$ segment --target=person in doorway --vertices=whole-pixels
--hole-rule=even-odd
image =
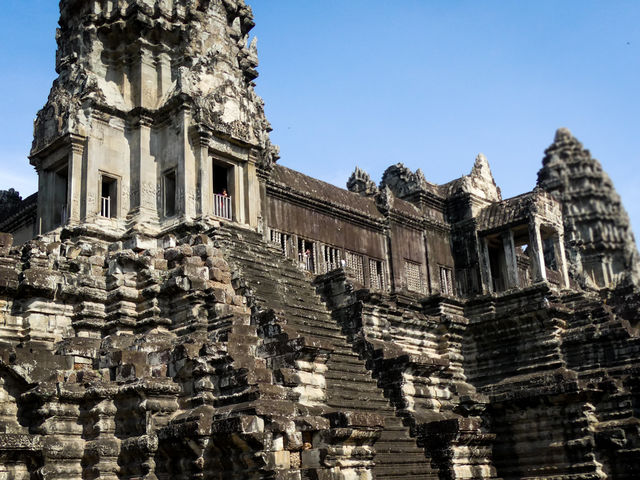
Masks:
[[[228,193],[226,188],[223,188],[221,194],[220,192],[218,200],[219,206],[218,204],[219,211],[218,215],[219,215],[226,218],[229,216],[229,207],[224,199],[229,197]]]
[[[310,271],[312,270],[311,265],[311,253],[310,249],[306,249],[305,254],[304,254],[306,270]]]

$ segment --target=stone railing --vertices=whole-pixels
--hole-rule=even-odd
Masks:
[[[219,194],[213,194],[213,211],[215,216],[226,219],[231,220],[233,216],[232,207],[232,197]]]

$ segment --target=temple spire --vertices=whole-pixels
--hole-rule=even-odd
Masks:
[[[67,224],[94,224],[103,218],[111,219],[104,227],[121,232],[143,226],[159,231],[174,216],[187,220],[217,215],[215,194],[227,193],[227,202],[234,202],[223,216],[254,225],[260,216],[252,177],[259,171],[269,171],[279,154],[268,138],[271,128],[264,113],[263,103],[254,90],[254,80],[258,76],[257,39],[249,36],[254,24],[251,9],[241,0],[121,0],[112,3],[99,0],[61,0],[56,69],[58,73],[47,102],[36,118],[30,160],[39,172],[39,229],[42,233]],[[213,152],[223,152],[224,160],[214,158]],[[248,182],[230,181],[243,177]]]
[[[638,284],[640,280],[640,267],[637,249],[627,214],[609,176],[603,170],[600,162],[591,155],[567,128],[561,128],[556,131],[554,142],[546,149],[542,168],[538,174],[538,186],[549,192],[563,204],[566,249],[570,256],[571,274],[576,278],[591,286],[600,287],[612,287],[623,282],[628,281]]]

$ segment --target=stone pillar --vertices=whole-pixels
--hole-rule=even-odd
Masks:
[[[96,151],[103,148],[102,142],[93,135],[88,138],[86,149],[87,150],[84,184],[85,191],[83,194],[85,201],[84,210],[82,216],[85,220],[89,220],[97,216],[100,210],[101,203],[100,198],[101,195],[99,181],[99,167],[98,165]]]
[[[198,168],[197,189],[197,195],[196,210],[199,215],[206,217],[212,215],[212,162],[209,156],[209,147],[210,135],[208,131],[200,129],[196,134],[192,140],[194,147],[196,159],[196,163]]]
[[[68,182],[67,203],[69,223],[75,224],[80,222],[81,218],[82,193],[83,175],[83,164],[86,141],[86,138],[78,135],[71,135],[71,150],[69,154],[68,167]]]
[[[529,226],[529,239],[530,257],[532,269],[532,282],[547,281],[542,240],[540,230],[540,221],[535,216],[530,219]]]
[[[47,417],[40,428],[43,438],[42,442],[43,464],[40,473],[45,480],[81,480],[83,472],[82,459],[84,452],[84,442],[82,438],[83,428],[79,421],[80,411],[79,406],[61,398],[52,397],[39,410]]]
[[[87,441],[85,451],[85,460],[89,465],[90,470],[100,479],[109,480],[118,480],[118,458],[120,451],[120,441],[115,435],[115,415],[117,410],[112,399],[106,398],[98,399],[88,410],[87,415],[92,423],[91,431],[97,434],[89,441]]]
[[[48,229],[50,218],[49,212],[51,208],[52,200],[47,196],[50,196],[52,192],[50,188],[51,172],[38,168],[37,172],[38,174],[38,191],[37,222],[36,231],[39,236]]]
[[[134,124],[135,131],[132,136],[131,161],[131,205],[136,223],[143,221],[156,221],[158,216],[157,203],[157,180],[156,163],[150,152],[152,118],[140,114]]]
[[[480,261],[480,270],[482,286],[482,293],[489,293],[493,291],[493,282],[490,265],[490,260],[488,248],[488,243],[486,238],[478,238],[478,242],[479,248],[478,256]]]
[[[157,55],[156,60],[156,67],[158,79],[157,92],[156,98],[159,103],[167,92],[172,88],[171,61],[171,56],[166,52],[162,52]]]
[[[177,114],[178,118],[179,132],[178,158],[179,157],[178,167],[177,184],[178,200],[177,204],[178,212],[188,219],[194,218],[197,212],[196,205],[196,185],[198,173],[196,163],[196,157],[191,147],[191,143],[188,130],[191,116],[189,108],[184,105]]]
[[[559,234],[554,237],[554,250],[558,266],[558,270],[562,276],[562,281],[563,287],[568,288],[570,283],[569,280],[568,266],[565,253],[564,246],[564,234]]]
[[[518,273],[517,260],[514,241],[513,231],[509,230],[501,235],[503,243],[505,260],[507,288],[513,288],[518,286]]]
[[[246,207],[246,222],[253,227],[257,227],[259,219],[262,215],[262,205],[260,191],[260,187],[258,178],[256,165],[257,157],[255,150],[251,151],[248,162],[246,166],[245,185]]]
[[[137,59],[138,63],[133,73],[132,83],[133,85],[133,95],[134,105],[147,109],[154,109],[158,102],[157,98],[158,92],[158,73],[156,69],[156,63],[150,50],[146,45],[141,45],[139,56]]]
[[[232,200],[233,210],[233,220],[239,223],[245,223],[245,201],[246,195],[245,188],[245,168],[240,165],[234,165],[233,167],[234,197]]]

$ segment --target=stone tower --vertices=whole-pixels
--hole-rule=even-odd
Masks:
[[[250,42],[251,12],[241,0],[61,0],[57,79],[47,104],[37,118],[31,159],[39,172],[38,217],[40,235],[19,246],[11,234],[34,218],[33,199],[0,225],[0,265],[0,480],[268,480],[637,480],[640,469],[640,368],[640,296],[637,253],[625,213],[607,175],[567,130],[560,130],[539,174],[539,189],[504,199],[484,156],[479,154],[470,174],[438,186],[400,163],[387,168],[378,187],[364,170],[357,168],[344,190],[277,164],[261,102],[252,89],[256,63],[255,41]],[[573,280],[569,277],[565,244],[572,256]]]
[[[115,234],[144,225],[147,231],[158,231],[186,220],[206,220],[215,215],[256,226],[260,213],[257,168],[270,165],[277,153],[268,140],[270,128],[264,114],[262,101],[253,90],[257,63],[256,38],[249,42],[249,33],[254,25],[251,9],[241,0],[212,1],[208,0],[61,0],[56,67],[58,73],[47,102],[36,118],[30,159],[39,174],[38,233],[43,233],[62,225],[84,223]]]
[[[638,253],[627,214],[609,176],[604,172],[600,164],[566,128],[561,128],[556,133],[554,142],[545,152],[543,166],[538,175],[538,185],[562,202],[563,208],[566,249],[568,253],[573,276],[588,285],[599,287],[612,287],[622,282],[629,281],[637,284],[640,280],[640,266],[638,262]]]

